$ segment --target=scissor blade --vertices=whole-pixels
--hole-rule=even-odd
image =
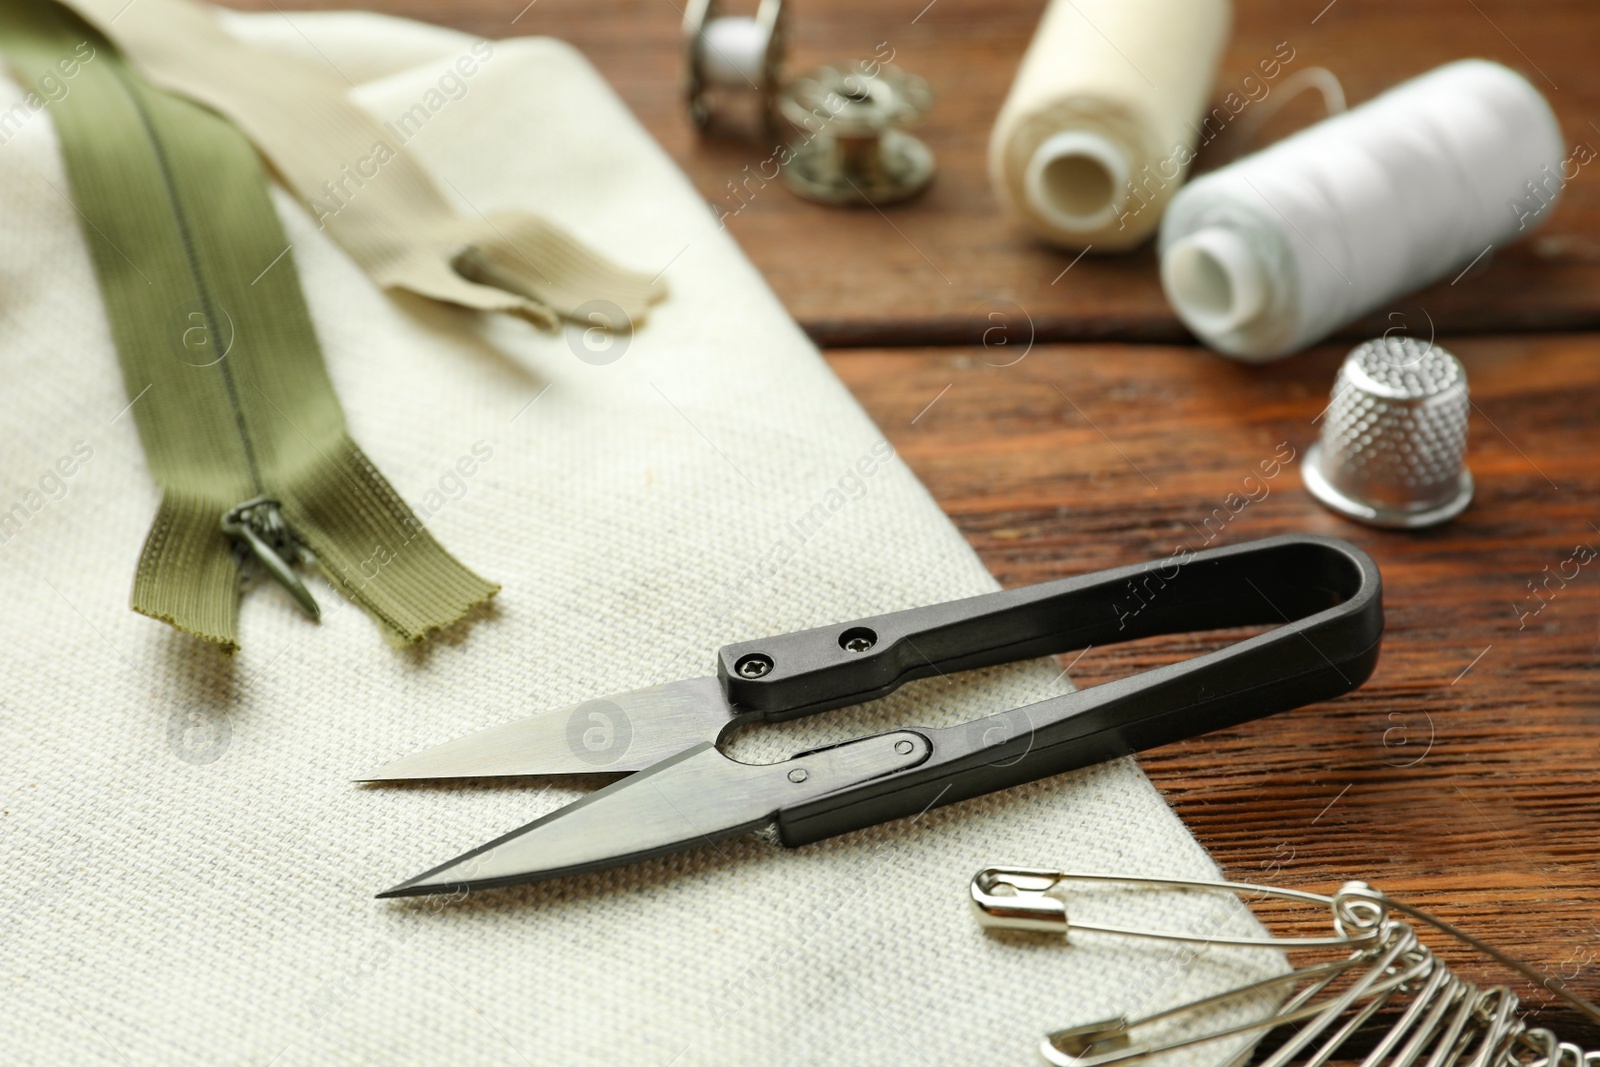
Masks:
[[[377,896],[395,897],[480,889],[542,880],[615,867],[735,836],[770,823],[782,808],[915,765],[928,757],[930,743],[920,734],[904,731],[862,739],[769,765],[745,765],[729,759],[706,742],[592,794]]]
[[[701,676],[591,700],[486,728],[375,768],[356,780],[372,782],[443,778],[539,775],[638,771],[701,742],[713,742],[736,716],[716,678]]]
[[[772,796],[758,787],[763,768],[735,763],[707,742],[589,795],[377,896],[392,897],[456,891],[530,882],[617,866],[740,834],[769,822],[777,806]]]

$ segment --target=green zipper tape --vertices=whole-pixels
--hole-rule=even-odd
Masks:
[[[281,577],[296,556],[312,561],[335,586],[375,617],[390,642],[409,645],[459,620],[499,591],[444,551],[348,435],[306,308],[286,238],[271,204],[261,164],[246,138],[216,113],[147,85],[93,29],[49,0],[0,0],[0,45],[13,71],[48,104],[101,289],[147,461],[164,495],[137,568],[132,608],[234,652],[241,560],[252,552]]]

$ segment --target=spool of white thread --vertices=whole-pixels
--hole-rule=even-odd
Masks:
[[[726,16],[713,19],[704,28],[700,43],[702,70],[708,83],[720,88],[747,89],[760,86],[764,79],[764,67],[768,45],[768,30],[753,17],[739,16]]]
[[[1092,247],[1096,253],[1124,250],[1140,244],[1155,231],[1162,209],[1186,172],[1231,21],[1231,0],[1050,0],[991,133],[989,159],[990,182],[1000,203],[1045,241],[1067,248]]]
[[[1504,66],[1484,60],[1462,60],[1407,81],[1370,101],[1189,184],[1168,205],[1160,235],[1162,287],[1181,320],[1210,346],[1237,359],[1263,361],[1291,354],[1393,299],[1468,265],[1488,249],[1526,234],[1543,221],[1564,180],[1561,132],[1549,105],[1529,81]]]
[[[686,103],[691,120],[703,131],[710,131],[722,106],[739,98],[755,98],[758,119],[766,136],[776,132],[776,102],[785,36],[783,0],[760,0],[754,15],[722,15],[720,0],[689,0],[684,6],[683,31],[686,48]]]
[[[1059,229],[1079,234],[1102,230],[1116,221],[1126,201],[1129,170],[1127,158],[1121,148],[1106,136],[1091,130],[1078,129],[1052,133],[1031,153],[1024,175],[1025,199],[1031,209]]]

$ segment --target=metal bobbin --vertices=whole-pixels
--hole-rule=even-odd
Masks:
[[[879,205],[902,201],[921,191],[934,176],[934,156],[923,142],[903,131],[922,117],[933,103],[931,93],[924,79],[887,65],[864,63],[852,67],[822,66],[792,80],[780,99],[781,114],[805,133],[801,140],[791,145],[791,155],[781,169],[788,189],[807,199],[830,205]]]
[[[754,16],[723,15],[720,0],[689,0],[682,23],[686,60],[685,100],[691,120],[703,132],[711,129],[723,99],[753,95],[757,102],[761,134],[774,137],[777,130],[777,104],[786,38],[786,23],[782,0],[761,0]]]

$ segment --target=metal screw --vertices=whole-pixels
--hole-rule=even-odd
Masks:
[[[866,652],[876,645],[878,637],[874,631],[866,627],[854,627],[840,635],[839,644],[842,649],[854,653]]]
[[[736,673],[743,678],[753,679],[762,677],[771,671],[774,665],[770,658],[762,654],[757,653],[748,655],[740,659],[735,666]]]
[[[794,783],[802,783],[808,779],[809,773],[803,768],[795,768],[788,773],[788,779]]]
[[[894,751],[899,754],[905,755],[911,753],[913,749],[913,743],[909,740],[903,739],[894,743]]]

